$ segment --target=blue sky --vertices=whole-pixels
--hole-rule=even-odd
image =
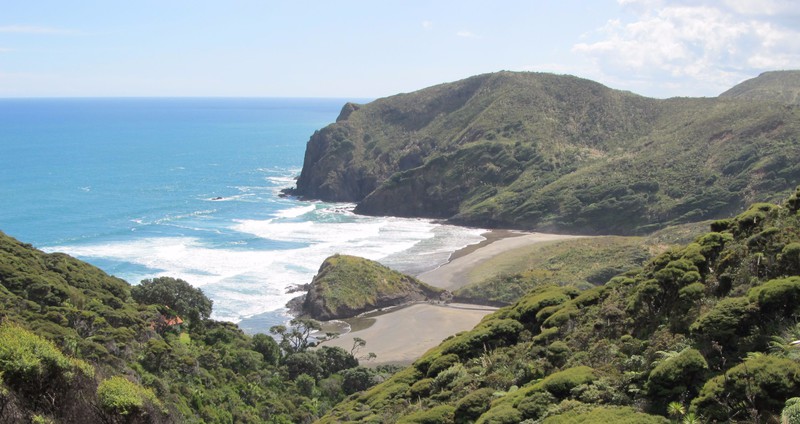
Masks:
[[[688,96],[714,96],[740,81],[773,69],[800,69],[800,2],[794,0],[550,0],[436,1],[340,0],[336,1],[162,0],[113,1],[95,0],[0,0],[0,97],[85,96],[216,96],[377,98],[498,70],[555,72],[589,78],[613,87],[655,97]]]

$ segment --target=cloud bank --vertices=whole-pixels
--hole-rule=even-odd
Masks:
[[[626,81],[627,85],[644,86],[654,81],[666,81],[666,95],[692,95],[699,91],[716,90],[720,92],[765,70],[800,68],[800,6],[793,0],[724,0],[674,1],[652,0],[617,0],[629,17],[610,20],[604,27],[586,36],[592,40],[573,45],[573,52],[588,56],[595,65],[595,72],[613,81]]]

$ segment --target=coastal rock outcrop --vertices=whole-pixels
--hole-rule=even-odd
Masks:
[[[326,259],[321,266],[318,273],[313,279],[302,305],[302,312],[317,320],[326,320],[351,317],[367,311],[419,301],[441,301],[450,298],[449,292],[428,285],[412,277],[390,269],[374,261],[357,257],[337,254]]]
[[[776,201],[786,196],[800,178],[800,151],[795,147],[800,131],[800,71],[770,72],[743,83],[716,98],[653,99],[617,90],[578,77],[538,73],[497,72],[376,100],[365,105],[345,104],[336,122],[314,133],[308,143],[302,172],[290,194],[329,201],[358,202],[356,212],[363,214],[439,218],[460,224],[570,233],[639,234],[670,225],[731,215],[752,201]]]

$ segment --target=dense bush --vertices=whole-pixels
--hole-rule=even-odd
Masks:
[[[147,423],[174,422],[309,423],[317,419],[345,396],[341,374],[358,363],[350,354],[336,347],[310,351],[304,328],[285,327],[288,348],[285,357],[274,339],[266,335],[248,336],[234,324],[207,319],[211,305],[201,292],[174,279],[149,281],[132,291],[150,304],[137,303],[128,284],[64,254],[44,254],[0,233],[0,421],[18,422]],[[160,292],[167,301],[174,293],[180,301],[166,305],[149,295]],[[357,390],[371,386],[375,381],[368,377]],[[178,315],[190,322],[189,326],[179,324]],[[383,380],[394,371],[380,371]],[[319,380],[301,374],[309,370]],[[99,387],[94,375],[104,377]],[[297,380],[287,379],[290,372]]]
[[[567,397],[572,389],[579,385],[588,383],[597,378],[597,372],[590,367],[586,366],[578,366],[553,373],[545,378],[534,386],[537,389],[541,389],[546,390],[558,398],[562,398]]]
[[[753,320],[758,309],[747,297],[732,297],[720,300],[712,309],[701,316],[690,326],[691,331],[706,341],[719,343],[726,347],[739,344],[739,338],[743,337],[748,335],[754,322]]]
[[[572,411],[557,415],[548,417],[542,421],[542,424],[648,424],[667,424],[671,422],[663,417],[645,414],[628,407],[599,406],[586,411]]]
[[[73,397],[72,388],[81,388],[91,385],[95,372],[94,367],[81,360],[65,356],[54,344],[19,326],[8,322],[1,322],[0,327],[0,376],[5,384],[23,398],[27,398],[33,407],[49,412],[59,412],[58,409],[68,409],[67,404]]]
[[[786,399],[800,393],[800,364],[792,360],[765,355],[759,355],[729,369],[725,373],[706,382],[699,394],[692,402],[692,406],[700,415],[709,419],[724,421],[733,416],[741,416],[750,417],[754,419],[760,415],[778,414],[782,409]]]
[[[794,397],[789,399],[785,402],[785,406],[781,413],[781,424],[800,424],[800,397]]]
[[[452,420],[454,408],[448,405],[440,405],[429,409],[412,413],[398,420],[398,424],[447,424],[452,423]]]
[[[427,377],[435,377],[442,371],[450,367],[459,361],[459,356],[453,353],[449,353],[441,356],[437,358],[432,362],[427,371]]]
[[[704,357],[695,349],[687,348],[676,355],[665,359],[654,368],[650,374],[646,386],[650,396],[656,403],[666,406],[667,402],[685,398],[692,398],[696,387],[705,382],[705,375],[708,369],[708,365]]]
[[[135,422],[137,418],[144,419],[148,414],[157,413],[157,409],[164,408],[152,390],[143,387],[120,376],[114,376],[100,383],[97,389],[97,395],[100,407],[109,417],[112,420],[119,416],[124,417],[127,422]]]
[[[475,424],[517,424],[521,422],[523,418],[521,412],[511,405],[505,404],[497,407],[493,407],[479,417]]]
[[[800,275],[786,278],[770,280],[752,289],[748,292],[748,296],[751,302],[757,303],[760,309],[765,313],[772,315],[793,315],[800,307]]]
[[[454,417],[455,424],[467,424],[473,422],[485,412],[489,409],[495,390],[490,388],[481,388],[465,396],[458,401],[455,406]]]

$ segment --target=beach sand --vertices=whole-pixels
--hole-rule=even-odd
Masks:
[[[373,351],[378,357],[370,361],[362,361],[362,365],[373,366],[385,364],[408,365],[431,348],[437,346],[442,340],[459,332],[472,329],[483,317],[497,309],[485,306],[457,304],[444,305],[427,303],[419,303],[344,321],[351,325],[351,331],[323,344],[330,346],[338,346],[350,351],[353,346],[354,338],[358,337],[366,341],[366,346],[360,349],[356,357],[362,357]],[[574,236],[521,232],[502,230],[494,230],[484,234],[485,240],[480,243],[466,247],[452,254],[449,262],[434,270],[421,274],[418,278],[431,285],[453,291],[467,284],[466,274],[473,268],[490,259],[507,251],[537,243],[566,239]]]
[[[574,238],[578,236],[536,233],[523,233],[501,230],[495,234],[489,233],[487,237],[488,244],[475,248],[471,251],[467,251],[471,246],[453,254],[448,263],[434,270],[422,274],[417,277],[427,284],[453,291],[467,285],[469,282],[466,276],[470,270],[488,260],[505,252],[538,243]]]
[[[493,308],[471,305],[439,305],[419,303],[404,307],[398,308],[386,313],[373,317],[374,321],[369,327],[342,335],[338,338],[324,342],[325,346],[338,346],[348,351],[353,347],[354,336],[366,340],[366,346],[360,349],[356,355],[362,365],[371,366],[386,364],[408,365],[418,358],[427,350],[437,345],[446,338],[458,332],[473,328],[484,316],[492,312]],[[378,356],[369,362],[363,359],[371,351]]]

